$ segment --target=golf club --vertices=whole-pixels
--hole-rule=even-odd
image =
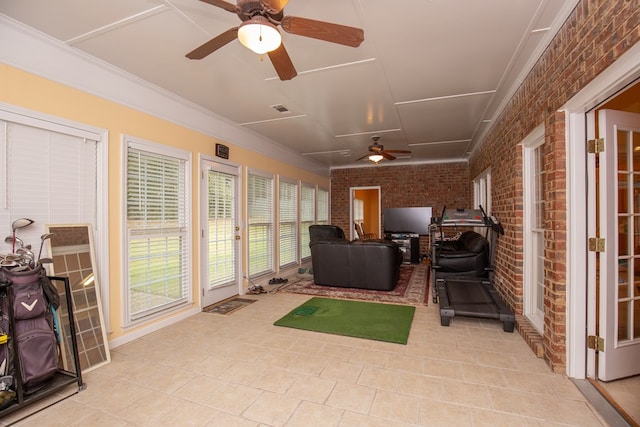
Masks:
[[[53,235],[53,233],[46,233],[41,235],[41,242],[40,249],[38,255],[38,261],[40,260],[45,240],[50,239]]]
[[[19,228],[23,228],[28,226],[32,224],[34,221],[30,219],[26,218],[20,218],[12,222],[12,233],[13,239],[12,248],[12,252],[15,252],[15,248],[16,230]]]
[[[24,247],[24,243],[21,238],[11,236],[7,236],[5,239],[5,243],[12,244],[13,246],[16,242],[17,243],[21,246],[19,247]],[[15,252],[15,247],[13,249]]]

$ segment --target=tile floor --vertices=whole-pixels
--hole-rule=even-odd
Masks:
[[[408,345],[400,345],[303,331],[273,326],[273,322],[309,298],[304,295],[281,293],[252,296],[260,300],[228,316],[202,313],[112,351],[112,363],[85,374],[87,389],[16,423],[22,426],[321,426],[385,426],[602,426],[603,422],[571,381],[551,371],[543,361],[536,358],[520,336],[503,332],[500,321],[454,318],[450,327],[440,327],[437,305],[417,308]],[[0,420],[0,426],[25,416],[25,412],[17,412]]]

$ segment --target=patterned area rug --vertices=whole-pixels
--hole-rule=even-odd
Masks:
[[[403,264],[400,268],[400,278],[395,288],[390,291],[381,291],[316,285],[312,280],[306,279],[302,279],[287,286],[282,287],[280,291],[286,292],[346,299],[412,305],[427,305],[430,296],[428,290],[429,285],[428,280],[429,270],[428,265],[421,264],[415,265],[407,265]]]

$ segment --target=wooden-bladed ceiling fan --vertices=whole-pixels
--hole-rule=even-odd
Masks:
[[[388,160],[394,160],[397,158],[389,153],[400,154],[409,154],[412,152],[408,150],[384,150],[384,146],[378,143],[380,136],[372,136],[373,144],[369,145],[368,149],[369,153],[356,160],[358,161],[367,158],[373,162],[377,163],[384,158]],[[377,160],[371,156],[380,156]]]
[[[214,52],[237,38],[239,28],[246,24],[253,23],[275,27],[279,26],[288,33],[358,48],[364,39],[364,31],[361,29],[327,22],[292,16],[284,16],[284,8],[289,0],[238,0],[236,5],[223,0],[199,0],[236,14],[243,23],[237,27],[230,28],[187,54],[186,57],[190,59],[201,59]],[[281,80],[290,80],[298,74],[283,44],[280,44],[278,48],[267,53],[278,75]]]

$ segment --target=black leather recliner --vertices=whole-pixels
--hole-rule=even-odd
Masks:
[[[316,241],[322,240],[335,239],[345,239],[345,235],[343,230],[338,226],[332,225],[314,224],[309,226],[309,230],[310,244]]]
[[[310,245],[313,271],[315,284],[320,285],[388,291],[394,289],[399,278],[400,266],[402,262],[402,254],[399,247],[395,242],[383,240],[355,240],[351,242],[347,240],[330,239],[313,241]]]
[[[486,238],[474,231],[465,231],[457,240],[441,242],[436,251],[436,258],[434,264],[434,268],[439,275],[455,274],[458,275],[471,275],[477,277],[487,277],[490,260],[489,243]]]

